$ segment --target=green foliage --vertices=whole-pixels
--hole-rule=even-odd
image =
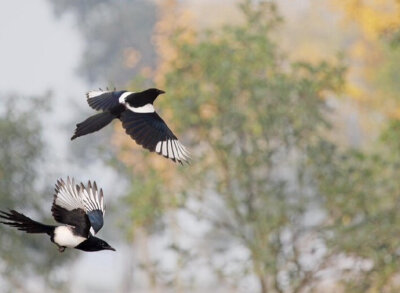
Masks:
[[[399,289],[393,281],[400,268],[400,263],[398,257],[400,242],[397,236],[399,232],[400,219],[398,215],[400,194],[400,184],[398,178],[400,170],[400,159],[398,149],[398,123],[392,123],[383,136],[384,145],[376,145],[374,151],[367,153],[355,150],[347,150],[339,149],[333,145],[320,145],[326,152],[314,148],[313,152],[317,155],[313,158],[320,167],[316,171],[316,178],[318,182],[320,193],[324,200],[325,209],[329,214],[326,230],[328,243],[334,253],[344,253],[356,260],[370,261],[369,267],[346,278],[346,284],[349,292],[373,292],[387,290],[395,292]]]
[[[400,63],[400,49],[396,47],[394,48],[384,43],[381,44],[383,52],[384,52],[383,57],[384,56],[383,60],[377,67],[377,73],[373,79],[374,85],[377,89],[381,91],[388,97],[392,99],[397,102],[399,102],[398,94],[400,90],[400,80],[398,70]]]
[[[288,231],[295,235],[303,229],[301,222],[310,199],[310,194],[305,187],[307,183],[305,164],[311,153],[307,150],[322,139],[321,134],[329,126],[324,118],[326,99],[329,93],[337,93],[343,85],[344,66],[324,63],[319,64],[299,63],[292,64],[279,50],[272,36],[280,22],[275,6],[266,1],[255,4],[246,0],[241,6],[245,19],[243,24],[235,26],[230,25],[198,36],[198,42],[186,43],[176,37],[174,44],[178,56],[166,78],[168,96],[161,102],[173,108],[173,116],[179,127],[191,140],[196,166],[184,174],[188,184],[184,187],[193,193],[215,191],[224,204],[224,217],[209,219],[216,229],[222,229],[236,241],[248,249],[253,273],[259,278],[262,291],[283,291],[285,286],[294,291],[302,288],[310,276],[298,261],[296,238],[289,246],[293,253],[285,254],[288,245],[283,243],[282,234]],[[280,273],[287,274],[289,284],[285,285],[277,280]],[[288,270],[291,263],[294,268]]]
[[[345,69],[340,57],[335,64],[327,63],[292,62],[281,50],[276,40],[281,20],[273,3],[262,1],[242,1],[241,8],[244,18],[239,25],[227,25],[219,29],[199,33],[194,39],[181,37],[182,30],[178,29],[171,41],[177,54],[165,74],[167,95],[156,102],[171,111],[176,132],[182,134],[183,140],[190,141],[194,160],[190,168],[181,169],[181,177],[172,177],[182,184],[180,190],[168,188],[165,177],[149,164],[144,169],[132,172],[132,188],[124,202],[133,225],[129,225],[130,233],[141,227],[154,231],[168,208],[174,205],[169,200],[179,192],[192,200],[198,199],[203,206],[194,212],[189,205],[183,206],[187,211],[210,223],[211,228],[205,241],[215,253],[209,257],[210,262],[232,246],[245,247],[249,257],[241,263],[239,275],[231,276],[228,265],[216,267],[216,275],[235,287],[245,275],[251,274],[259,279],[261,292],[302,292],[313,288],[322,270],[327,268],[342,273],[340,280],[348,292],[399,291],[394,282],[399,270],[398,256],[400,244],[397,236],[399,232],[399,181],[400,151],[399,122],[391,121],[380,142],[373,145],[367,151],[344,148],[340,143],[328,139],[330,126],[326,119],[327,114],[326,99],[340,94],[344,83]],[[387,53],[393,63],[385,63],[378,68],[375,80],[380,89],[394,95],[398,87],[396,72],[397,53],[391,48]],[[327,252],[317,259],[307,253],[309,243],[303,240],[309,237],[322,239]],[[343,272],[335,264],[343,255],[356,264],[361,260],[368,264],[362,269],[356,268]],[[315,210],[324,213],[324,219],[317,223],[305,224],[308,213]],[[311,267],[304,264],[305,255],[314,261]],[[218,242],[217,235],[223,235],[222,244]],[[131,83],[135,86],[143,81],[138,79]],[[198,253],[189,251],[189,259]],[[173,243],[178,254],[182,249]]]
[[[143,174],[135,173],[130,180],[131,182],[131,189],[123,199],[123,204],[127,211],[124,215],[124,223],[128,225],[123,228],[130,239],[134,238],[136,229],[143,227],[149,231],[159,231],[160,219],[166,207],[165,201],[168,200],[163,196],[167,193],[163,192],[162,184],[162,180],[153,169]],[[130,220],[126,222],[126,216]]]

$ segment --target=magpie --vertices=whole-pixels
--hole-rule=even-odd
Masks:
[[[100,130],[116,118],[120,119],[123,127],[128,135],[138,144],[152,152],[155,152],[178,163],[188,162],[190,155],[188,151],[180,142],[164,121],[155,111],[153,104],[158,95],[166,93],[163,91],[155,88],[151,88],[140,92],[136,92],[109,90],[104,91],[100,89],[95,91],[89,91],[86,95],[89,106],[94,109],[101,112],[90,117],[84,121],[76,125],[75,134],[70,138],[73,140],[78,137]]]
[[[55,220],[63,225],[56,226],[43,224],[33,220],[25,215],[14,210],[4,211],[0,211],[0,223],[11,226],[28,233],[42,233],[50,235],[50,240],[58,246],[59,252],[63,252],[67,248],[73,248],[85,251],[116,250],[103,240],[94,236],[103,227],[103,220],[105,209],[102,189],[98,190],[95,182],[93,182],[93,186],[89,180],[87,187],[82,184],[76,186],[74,179],[68,178],[66,184],[61,178],[57,182],[51,211]]]

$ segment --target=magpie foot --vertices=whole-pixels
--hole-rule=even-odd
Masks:
[[[61,247],[61,245],[58,249],[60,253],[64,252],[65,251],[65,247]]]

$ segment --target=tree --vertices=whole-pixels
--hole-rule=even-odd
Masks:
[[[353,30],[354,32],[348,43],[346,50],[346,56],[350,65],[349,70],[347,93],[354,100],[362,106],[359,108],[360,112],[364,112],[364,122],[366,130],[370,132],[372,127],[376,128],[378,124],[377,133],[382,130],[381,127],[385,125],[373,122],[369,121],[369,116],[377,112],[390,119],[398,119],[400,110],[397,95],[397,89],[398,81],[396,78],[396,74],[392,69],[397,68],[398,60],[398,50],[397,45],[400,28],[400,2],[396,0],[382,0],[370,1],[346,0],[344,1],[332,1],[333,5],[339,8],[342,13],[347,30]]]
[[[282,292],[287,289],[296,292],[309,285],[318,266],[308,269],[301,261],[301,248],[305,237],[309,231],[302,223],[312,195],[308,188],[304,168],[308,155],[307,148],[321,138],[320,131],[326,129],[327,123],[323,117],[327,93],[336,92],[342,87],[344,69],[340,64],[335,66],[323,62],[314,66],[307,63],[292,63],[282,54],[272,36],[280,22],[275,6],[264,2],[254,4],[250,1],[244,1],[241,6],[245,21],[239,25],[227,25],[220,29],[196,35],[193,31],[189,33],[182,27],[174,28],[168,40],[173,50],[165,64],[161,61],[157,75],[166,77],[159,82],[169,95],[157,101],[168,111],[162,114],[173,118],[178,133],[184,133],[183,137],[191,141],[193,150],[196,156],[194,165],[178,177],[164,179],[164,197],[185,190],[188,198],[198,198],[204,206],[198,214],[186,206],[187,210],[208,221],[212,227],[206,242],[215,249],[213,256],[220,255],[231,248],[240,247],[245,248],[248,259],[243,260],[240,267],[240,278],[228,279],[229,274],[224,267],[217,267],[218,274],[233,284],[248,274],[258,277],[261,292]],[[221,206],[207,206],[206,201],[214,197]],[[167,189],[171,181],[180,183],[179,189]],[[215,235],[221,235],[222,245],[212,245],[216,240]],[[149,165],[153,168],[163,169],[158,164]],[[285,235],[291,235],[292,241],[285,240]],[[210,256],[210,265],[214,265]]]
[[[153,82],[169,94],[157,101],[163,116],[184,141],[190,141],[195,157],[192,166],[174,169],[167,160],[145,152],[134,144],[118,125],[112,141],[118,149],[118,163],[123,163],[131,186],[123,201],[125,231],[137,254],[137,261],[148,277],[149,287],[155,290],[161,286],[172,286],[176,291],[197,286],[178,274],[192,271],[200,257],[212,268],[221,286],[238,288],[246,276],[256,277],[262,292],[297,292],[315,289],[326,267],[341,273],[338,283],[348,292],[399,291],[395,281],[398,276],[398,230],[398,123],[398,47],[389,47],[386,39],[397,41],[399,28],[399,1],[334,1],[350,19],[345,29],[350,32],[345,43],[345,56],[350,65],[346,88],[347,95],[360,105],[368,105],[365,117],[376,111],[392,118],[381,142],[368,145],[366,149],[350,149],[336,141],[327,123],[326,98],[340,94],[345,73],[341,63],[293,62],[281,50],[280,44],[276,41],[281,21],[274,5],[259,1],[243,1],[241,7],[243,18],[230,25],[205,32],[198,32],[178,0],[157,1],[159,16],[154,35],[158,60]],[[123,1],[120,9],[107,0],[76,4],[61,0],[56,5],[64,11],[74,10],[80,23],[88,19],[83,31],[88,41],[86,76],[91,80],[104,76],[115,82],[126,82],[132,72],[142,71],[147,79],[153,71],[141,67],[154,64],[155,56],[148,43],[153,24],[145,23],[145,47],[136,46],[135,40],[121,41],[128,33],[116,34],[122,26],[127,31],[136,26],[136,18],[122,12],[140,9]],[[182,210],[209,225],[204,237],[189,247],[172,238],[170,249],[180,255],[176,266],[166,273],[151,248],[152,236],[159,236],[163,230],[174,230],[179,224],[174,215]],[[137,63],[136,49],[151,52],[150,62]],[[343,256],[354,264],[354,268],[343,271],[336,264]],[[149,84],[137,78],[131,83],[132,91]],[[309,219],[313,212],[323,214],[322,219]],[[114,63],[116,56],[130,57],[121,62]],[[104,23],[99,15],[110,16],[111,21]],[[133,67],[123,69],[125,61]],[[130,270],[127,279],[133,278]]]
[[[319,192],[323,200],[327,216],[325,224],[325,230],[327,242],[332,254],[345,254],[353,263],[354,269],[342,272],[341,280],[346,286],[348,292],[396,292],[400,289],[395,280],[400,269],[400,263],[397,256],[400,245],[400,241],[396,235],[399,233],[399,219],[398,215],[400,192],[400,187],[398,178],[400,163],[398,123],[392,123],[388,129],[383,133],[380,141],[369,150],[342,149],[332,144],[318,145],[326,151],[313,149],[315,165],[321,166],[315,172]]]
[[[58,16],[68,12],[72,12],[85,42],[85,49],[80,67],[80,73],[90,82],[107,82],[114,86],[123,87],[130,81],[133,75],[138,73],[142,67],[154,67],[156,57],[151,44],[151,35],[156,18],[154,5],[147,1],[142,0],[128,1],[126,0],[117,2],[108,0],[96,1],[72,1],[58,0],[50,2]]]
[[[41,215],[49,215],[49,200],[51,200],[51,191],[39,190],[38,185],[38,168],[44,155],[43,151],[45,146],[41,136],[42,132],[42,127],[39,121],[39,116],[48,102],[48,97],[23,100],[15,96],[1,97],[0,128],[0,206],[1,210],[14,209],[28,211],[39,220]],[[2,288],[3,292],[30,292],[29,277],[40,278],[45,284],[45,288],[62,289],[64,280],[57,277],[57,267],[62,263],[68,262],[73,256],[62,257],[49,241],[48,237],[40,237],[33,235],[28,235],[0,224],[0,265]],[[43,198],[46,203],[46,209],[42,208]]]

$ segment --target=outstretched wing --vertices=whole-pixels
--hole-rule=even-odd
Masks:
[[[128,110],[123,112],[120,118],[127,134],[129,134],[138,144],[151,151],[159,154],[178,162],[182,164],[183,161],[188,162],[190,157],[189,153],[183,145],[179,141],[160,116],[156,112],[144,113],[137,113]]]
[[[98,190],[96,182],[94,180],[93,187],[89,180],[87,188],[81,183],[82,198],[85,210],[91,224],[91,233],[94,235],[101,229],[104,223],[104,216],[105,210],[103,190],[102,189]]]
[[[119,103],[119,98],[125,91],[105,91],[100,90],[96,91],[89,91],[86,95],[89,106],[94,109],[99,111],[100,110],[105,111],[110,109],[118,105]]]
[[[51,210],[53,216],[56,221],[65,224],[69,225],[74,226],[77,234],[84,237],[88,237],[91,226],[89,219],[86,213],[81,194],[80,187],[74,183],[74,179],[72,179],[72,182],[68,176],[66,184],[62,179],[58,180],[56,185],[52,208]]]
[[[53,216],[58,222],[74,226],[78,233],[87,237],[90,231],[92,234],[96,234],[100,230],[103,225],[104,205],[102,190],[98,191],[95,181],[93,187],[89,180],[87,188],[81,182],[80,186],[75,184],[74,179],[70,180],[69,176],[66,183],[61,179],[57,181],[52,210]]]

